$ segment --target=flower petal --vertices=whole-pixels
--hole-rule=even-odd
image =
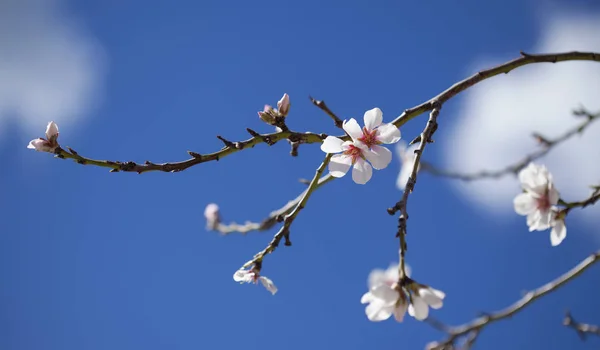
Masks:
[[[431,288],[426,289],[420,289],[419,292],[420,296],[430,307],[434,309],[440,309],[443,305],[443,299],[446,295],[442,292]]]
[[[377,108],[373,108],[373,109],[366,111],[364,115],[364,120],[365,126],[370,132],[382,123],[382,113],[381,109]]]
[[[354,165],[352,173],[352,177],[355,183],[360,184],[365,184],[371,179],[372,175],[372,168],[370,164],[361,158],[359,158]]]
[[[564,222],[564,220],[556,220],[550,234],[551,244],[552,246],[556,246],[560,244],[566,237],[567,231],[566,226]]]
[[[526,193],[521,193],[515,197],[513,201],[515,212],[520,215],[528,215],[536,210],[537,203],[536,199],[531,196],[528,192],[524,192]]]
[[[371,294],[373,293],[367,292],[361,298],[361,304],[365,304],[373,302],[373,301],[377,299]]]
[[[380,284],[371,289],[370,292],[372,295],[386,305],[395,305],[395,304],[400,296],[398,291],[385,284]]]
[[[558,202],[560,196],[558,191],[557,190],[554,186],[554,184],[550,183],[548,189],[548,198],[550,205],[556,205]]]
[[[343,128],[346,133],[351,136],[351,138],[355,141],[359,139],[359,138],[363,136],[363,132],[357,121],[353,118],[343,122]]]
[[[427,318],[428,316],[429,308],[427,304],[424,300],[417,296],[413,296],[412,301],[408,308],[408,313],[416,319],[421,321]]]
[[[392,263],[385,271],[385,279],[388,281],[393,283],[398,281],[399,279],[399,264],[397,263]],[[405,265],[405,271],[406,269],[407,265],[406,267]]]
[[[350,168],[352,164],[352,157],[342,154],[337,154],[333,155],[328,166],[329,172],[332,176],[337,178],[342,177],[347,173]]]
[[[45,133],[48,140],[56,139],[58,137],[59,131],[57,124],[52,121],[48,123],[47,128]]]
[[[343,151],[342,144],[345,142],[340,139],[336,137],[332,136],[327,136],[327,138],[325,139],[321,145],[321,150],[326,153],[338,153]]]
[[[234,273],[233,277],[234,281],[242,283],[247,283],[251,282],[253,274],[253,273],[247,270],[239,270]]]
[[[385,284],[387,279],[386,272],[385,270],[379,269],[375,269],[370,272],[370,273],[368,277],[368,285],[369,289],[370,289],[380,284]]]
[[[373,145],[371,150],[365,150],[363,153],[367,159],[372,165],[375,169],[379,170],[383,169],[387,167],[391,161],[392,155],[391,151],[384,147],[377,145]]]
[[[53,153],[55,149],[54,147],[51,147],[48,141],[41,138],[39,138],[30,141],[27,147],[29,149],[33,149],[37,151],[44,152],[48,152]]]
[[[396,307],[393,311],[394,317],[395,318],[397,322],[403,322],[404,315],[406,314],[408,307],[407,303],[402,303]]]
[[[272,293],[272,295],[275,295],[278,290],[277,288],[272,281],[268,278],[264,276],[260,276],[259,279],[262,284],[268,291]]]
[[[365,309],[365,313],[370,321],[377,322],[383,321],[388,319],[392,314],[394,307],[385,305],[378,300],[375,300],[368,305]]]
[[[398,142],[401,138],[401,133],[399,129],[394,125],[390,123],[386,123],[379,126],[376,131],[377,140],[385,144],[392,144]]]

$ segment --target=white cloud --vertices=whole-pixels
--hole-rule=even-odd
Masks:
[[[571,111],[581,105],[592,111],[600,111],[600,62],[565,62],[556,64],[537,64],[518,69],[508,74],[492,78],[472,88],[463,95],[458,112],[454,117],[452,136],[445,141],[446,168],[469,172],[485,169],[500,169],[515,162],[537,148],[530,133],[538,132],[549,138],[558,136],[583,120],[572,117]],[[542,160],[553,174],[562,197],[568,200],[578,200],[590,195],[589,185],[600,184],[600,122],[589,127],[582,137],[576,137],[556,147]],[[528,51],[532,53],[544,53],[576,50],[600,52],[600,14],[575,14],[548,16],[536,44]],[[515,177],[509,176],[501,180],[486,180],[469,183],[454,182],[455,188],[472,203],[495,214],[513,213],[512,200],[520,189]],[[490,67],[506,61],[507,57],[475,63],[476,67]],[[584,212],[598,214],[597,208]]]
[[[84,116],[97,100],[99,89],[104,72],[104,54],[101,48],[93,38],[87,34],[83,27],[64,11],[59,0],[0,0],[0,135],[6,126],[7,120],[17,120],[33,136],[40,134],[49,120],[54,120],[59,123],[72,122]]]

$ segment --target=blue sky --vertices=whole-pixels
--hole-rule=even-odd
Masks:
[[[494,4],[474,0],[437,2],[253,2],[181,1],[175,5],[164,2],[28,2],[2,5],[4,18],[28,18],[33,25],[4,28],[12,35],[0,43],[0,54],[11,58],[0,64],[0,71],[17,72],[0,92],[0,162],[0,208],[4,217],[0,240],[0,348],[9,350],[132,349],[364,349],[420,349],[444,335],[409,317],[404,323],[369,323],[359,302],[369,272],[397,260],[396,219],[384,211],[402,196],[394,186],[399,168],[398,159],[364,186],[355,185],[348,176],[317,190],[290,230],[293,247],[282,247],[265,259],[263,270],[280,288],[274,297],[259,286],[235,284],[232,273],[268,243],[275,231],[221,237],[205,230],[202,212],[209,202],[219,203],[225,221],[261,220],[271,211],[282,206],[305,188],[297,179],[311,177],[324,156],[316,145],[301,146],[299,158],[290,158],[288,144],[264,145],[180,173],[114,174],[100,168],[79,165],[24,148],[30,139],[41,136],[50,118],[60,124],[60,142],[91,158],[161,162],[187,159],[187,150],[208,154],[222,147],[217,134],[232,140],[247,139],[246,127],[262,132],[272,131],[255,114],[266,103],[274,104],[286,91],[293,101],[288,123],[294,130],[337,133],[328,117],[309,103],[308,94],[325,101],[339,116],[361,118],[365,110],[380,107],[387,121],[472,73],[479,61],[507,59],[538,46],[547,22],[565,13],[600,17],[600,7],[592,1],[545,2],[508,0]],[[410,200],[408,260],[415,279],[447,292],[445,306],[431,315],[448,324],[466,323],[482,311],[493,311],[514,302],[523,291],[540,286],[570,268],[598,248],[598,228],[578,216],[568,223],[569,235],[559,247],[551,248],[547,232],[527,232],[524,218],[515,214],[501,215],[474,205],[472,196],[446,181],[423,174]],[[575,333],[560,324],[568,307],[579,320],[600,324],[599,268],[593,268],[560,291],[539,301],[512,319],[492,325],[481,334],[476,349],[598,348],[598,338],[582,343]],[[427,149],[425,159],[443,165],[454,144],[463,99],[443,107],[437,141]],[[402,129],[404,140],[412,140],[426,123],[421,116]],[[27,64],[48,74],[28,74]],[[566,101],[575,108],[580,100]]]

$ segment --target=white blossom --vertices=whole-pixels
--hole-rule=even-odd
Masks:
[[[234,273],[233,279],[237,282],[242,283],[252,283],[256,284],[259,280],[263,286],[270,292],[274,295],[278,290],[272,281],[268,278],[264,276],[260,276],[259,272],[254,269],[250,270],[240,269]]]
[[[361,128],[356,120],[352,118],[343,122],[343,128],[348,135],[352,138],[352,141],[345,141],[333,136],[328,136],[321,146],[321,150],[327,153],[337,153],[331,157],[329,165],[329,171],[332,176],[337,177],[341,177],[345,175],[352,166],[352,177],[355,183],[360,184],[364,184],[368,182],[372,176],[372,168],[379,170],[386,168],[391,161],[392,156],[391,151],[379,145],[384,144],[393,144],[400,140],[400,130],[392,124],[382,124],[382,112],[378,107],[365,112],[364,117],[365,126]]]
[[[415,156],[414,152],[418,147],[417,143],[407,147],[407,142],[399,142],[396,147],[397,152],[400,160],[401,166],[400,172],[397,179],[396,185],[399,190],[404,190],[414,167],[414,160]],[[417,170],[418,172],[420,169],[420,165],[419,163]]]
[[[436,309],[440,309],[443,305],[443,300],[446,294],[439,290],[426,286],[421,286],[415,290],[412,294],[412,299],[410,304],[408,307],[408,313],[416,319],[421,321],[427,318],[429,313],[429,307]]]
[[[368,283],[369,291],[362,296],[361,301],[362,304],[368,304],[364,310],[369,320],[376,322],[386,320],[393,315],[398,322],[402,322],[408,307],[405,295],[396,290],[395,288],[399,280],[399,265],[396,263],[390,265],[387,270],[379,269],[375,269],[370,272],[368,279]],[[405,265],[405,271],[408,277],[410,274],[410,268]]]
[[[529,227],[529,231],[542,231],[552,228],[550,236],[552,246],[556,246],[562,242],[566,236],[566,227],[563,219],[556,219],[558,209],[556,205],[559,199],[559,193],[554,185],[552,176],[545,166],[532,163],[520,171],[518,176],[524,191],[515,197],[514,202],[514,207],[517,214],[527,216],[527,224]]]
[[[30,141],[27,147],[29,149],[33,149],[37,151],[44,152],[54,153],[56,149],[59,145],[57,141],[59,134],[58,125],[52,121],[48,123],[45,134],[46,138],[41,138],[35,139]]]

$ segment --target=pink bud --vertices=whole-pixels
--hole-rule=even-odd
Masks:
[[[279,100],[277,104],[279,112],[282,116],[287,116],[288,113],[290,108],[290,101],[288,93],[284,93],[283,97]]]
[[[47,139],[41,138],[35,139],[30,142],[27,147],[29,149],[33,149],[37,151],[44,152],[54,153],[59,145],[57,140],[59,133],[57,124],[52,121],[48,123],[45,134]]]

